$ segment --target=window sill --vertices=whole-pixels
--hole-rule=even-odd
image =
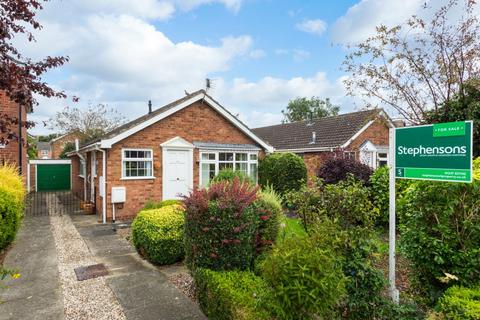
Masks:
[[[83,179],[85,179],[84,175],[79,175],[77,176]]]
[[[119,180],[153,180],[157,178],[153,176],[152,176],[150,177],[123,177]]]

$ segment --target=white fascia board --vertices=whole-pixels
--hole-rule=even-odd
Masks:
[[[319,147],[317,148],[307,148],[287,149],[275,149],[274,151],[278,153],[285,153],[289,152],[294,153],[300,153],[317,152],[333,151],[338,147]]]
[[[371,120],[356,133],[346,142],[341,146],[341,148],[345,148],[357,138],[375,122],[375,120]]]
[[[144,129],[165,118],[171,115],[188,106],[201,99],[204,93],[199,93],[191,98],[176,106],[170,109],[135,126],[115,136],[110,139],[100,140],[100,148],[111,148],[113,144],[114,144],[132,135],[139,131]]]
[[[211,97],[206,96],[205,99],[215,110],[221,114],[231,122],[238,128],[248,136],[251,138],[263,147],[266,151],[270,153],[274,151],[274,148],[261,139],[256,135],[248,128],[240,122],[237,118],[233,116],[221,106],[210,98]]]
[[[71,160],[64,159],[60,160],[39,159],[38,159],[34,160],[30,160],[29,163],[32,164],[71,164]]]

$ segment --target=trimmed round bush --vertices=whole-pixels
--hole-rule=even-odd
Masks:
[[[340,258],[334,251],[317,246],[309,237],[287,239],[274,248],[271,254],[267,256],[261,266],[262,276],[273,289],[276,298],[281,308],[281,313],[278,318],[283,319],[325,319],[333,318],[337,307],[345,293],[345,286],[346,278],[342,271]]]
[[[257,200],[254,203],[254,207],[259,218],[259,222],[256,239],[256,248],[257,254],[260,254],[270,247],[276,242],[279,232],[283,212],[281,202],[278,194],[270,187],[268,187],[259,192]]]
[[[472,288],[453,286],[446,291],[444,295],[440,298],[436,308],[441,313],[440,319],[465,320],[476,320],[480,319],[480,287]]]
[[[237,178],[233,182],[223,181],[212,184],[208,189],[195,190],[185,197],[184,203],[186,210],[185,235],[186,264],[191,271],[199,268],[207,268],[215,270],[248,269],[253,265],[255,246],[254,237],[256,233],[258,221],[256,213],[252,204],[256,200],[258,188],[243,183]]]
[[[25,192],[22,180],[17,171],[13,166],[0,166],[0,250],[4,248],[13,241],[19,228],[21,219],[23,214],[23,204]]]
[[[356,178],[364,183],[368,183],[370,177],[373,171],[369,166],[365,165],[360,162],[353,159],[346,159],[338,157],[334,158],[332,157],[326,161],[318,171],[318,177],[324,180],[328,184],[333,184],[347,179],[350,173]]]
[[[241,171],[229,169],[225,169],[221,171],[211,180],[210,184],[211,184],[222,181],[228,181],[232,182],[237,178],[243,183],[245,183],[254,184],[252,180],[248,175]]]
[[[177,205],[170,205],[158,209],[146,210],[142,211],[137,215],[132,224],[132,239],[136,248],[145,258],[154,263],[162,265],[171,264],[179,261],[183,259],[184,255],[183,239],[184,235],[184,213],[181,207]]]
[[[274,189],[276,191],[283,195],[287,192],[293,190],[297,190],[307,182],[307,169],[302,158],[295,154],[291,153],[275,153],[267,156],[264,159],[260,161],[259,168],[259,184],[263,186],[271,185]]]
[[[146,210],[157,209],[167,206],[174,205],[180,205],[182,202],[179,200],[165,200],[157,202],[156,201],[148,200],[145,204],[142,210]]]

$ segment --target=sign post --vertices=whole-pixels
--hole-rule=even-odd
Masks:
[[[389,292],[392,299],[395,303],[399,304],[399,292],[396,287],[395,264],[396,217],[395,206],[395,199],[396,195],[395,184],[395,179],[405,179],[426,180],[471,183],[473,178],[472,168],[473,122],[469,121],[454,122],[410,127],[392,128],[389,133],[389,164],[390,168],[389,183],[389,277],[390,287]]]

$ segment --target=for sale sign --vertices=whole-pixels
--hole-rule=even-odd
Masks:
[[[395,174],[396,178],[443,181],[458,182],[472,182],[472,149],[473,125],[472,121],[464,121],[411,127],[397,128],[395,131]]]

